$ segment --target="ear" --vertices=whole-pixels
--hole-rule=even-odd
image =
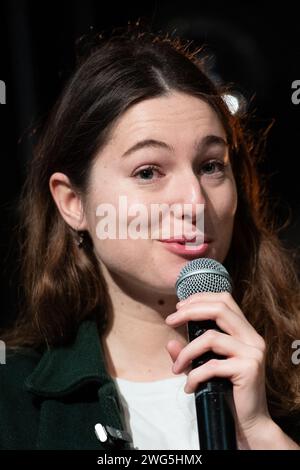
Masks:
[[[49,180],[49,187],[53,198],[61,215],[68,225],[74,229],[80,231],[88,229],[86,218],[84,213],[81,199],[77,193],[73,189],[69,179],[65,174],[57,172],[52,174]]]

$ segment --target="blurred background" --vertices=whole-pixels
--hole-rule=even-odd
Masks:
[[[1,229],[0,238],[1,260],[1,306],[0,326],[8,324],[14,319],[17,313],[18,282],[16,266],[17,251],[11,234],[16,221],[15,206],[25,175],[25,163],[30,159],[35,138],[33,130],[37,124],[43,122],[75,65],[75,42],[83,35],[120,26],[140,19],[151,27],[153,31],[172,32],[191,40],[197,45],[206,44],[206,51],[210,52],[209,71],[215,80],[233,84],[238,95],[251,102],[249,110],[254,113],[251,124],[254,130],[268,127],[273,122],[267,141],[265,157],[260,169],[268,175],[270,197],[279,225],[286,224],[280,235],[288,247],[295,248],[299,247],[300,223],[300,213],[298,180],[300,104],[295,106],[292,101],[292,82],[300,78],[299,8],[292,2],[260,2],[258,7],[251,1],[238,2],[225,1],[145,1],[138,6],[134,2],[112,3],[99,0],[58,1],[50,0],[36,1],[8,0],[0,3],[0,79],[6,83],[6,105],[0,105],[1,173]]]

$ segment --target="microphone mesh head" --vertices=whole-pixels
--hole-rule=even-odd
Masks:
[[[207,258],[198,258],[187,263],[181,270],[176,282],[176,287],[177,295],[180,300],[184,300],[192,294],[204,292],[230,292],[231,294],[232,288],[231,279],[228,272],[222,264],[213,259]]]

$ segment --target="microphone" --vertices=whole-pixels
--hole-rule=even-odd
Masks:
[[[195,399],[200,450],[233,450],[237,449],[234,419],[234,404],[232,390],[232,385],[229,379],[218,378],[214,378],[206,382],[199,384],[195,393]],[[231,278],[224,266],[215,260],[208,258],[199,258],[189,262],[182,268],[176,281],[176,290],[179,300],[183,300],[196,293],[207,292],[232,292]],[[193,340],[209,329],[213,329],[221,331],[213,320],[207,320],[205,321],[188,321],[188,337],[189,341]],[[223,359],[225,358],[210,351],[197,358],[192,361],[192,369],[200,366],[212,358]]]

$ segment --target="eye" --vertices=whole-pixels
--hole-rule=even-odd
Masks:
[[[161,174],[159,170],[156,166],[152,165],[150,165],[148,166],[143,168],[134,173],[133,176],[139,180],[149,181],[153,180],[153,175],[155,171],[161,175]]]
[[[211,160],[211,161],[204,163],[201,168],[201,172],[205,172],[203,173],[209,176],[212,175],[223,175],[225,171],[225,167],[226,165],[222,162],[218,160]]]

